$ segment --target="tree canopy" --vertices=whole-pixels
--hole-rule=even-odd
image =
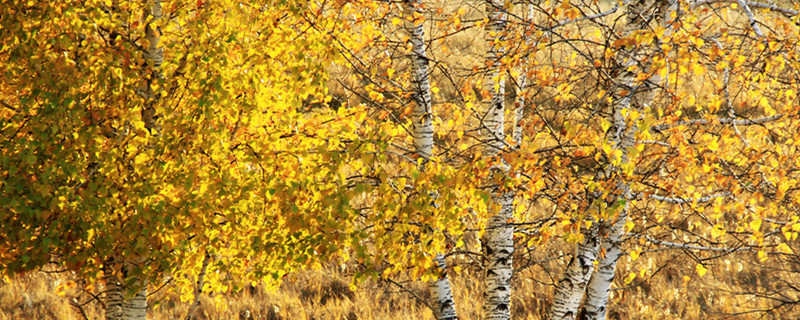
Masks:
[[[690,269],[702,277],[714,263],[737,251],[750,251],[758,262],[796,258],[798,230],[798,47],[797,5],[720,0],[685,3],[670,0],[506,2],[500,1],[191,1],[5,1],[0,1],[0,215],[0,273],[22,273],[51,265],[91,281],[118,276],[131,295],[150,284],[171,281],[185,302],[207,291],[223,293],[260,283],[275,285],[288,273],[332,261],[350,261],[360,266],[355,278],[408,276],[422,281],[446,279],[450,260],[479,255],[486,280],[485,318],[509,319],[512,276],[528,262],[521,258],[558,241],[575,248],[555,288],[551,318],[606,318],[611,284],[627,284],[658,271],[651,267],[621,272],[616,262],[626,255],[632,264],[654,246],[688,251],[696,262]],[[449,297],[435,303],[457,304]]]

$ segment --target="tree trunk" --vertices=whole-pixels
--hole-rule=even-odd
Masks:
[[[412,112],[413,138],[416,154],[423,159],[423,171],[425,163],[432,155],[434,129],[432,123],[433,112],[432,108],[431,91],[428,60],[426,50],[425,37],[420,7],[421,0],[407,0],[404,14],[412,19],[406,21],[406,28],[409,32],[412,49],[411,57],[412,63],[412,72],[413,98],[415,102],[415,106]],[[436,254],[435,261],[439,269],[439,277],[429,282],[429,289],[432,297],[435,316],[439,320],[456,320],[457,316],[450,283],[446,273],[446,263],[443,254]]]
[[[103,276],[105,283],[105,298],[104,302],[105,308],[105,320],[119,320],[123,319],[123,311],[124,291],[122,283],[115,272],[111,261],[105,261],[103,268]]]
[[[105,320],[141,320],[146,319],[146,298],[147,294],[146,283],[137,283],[137,287],[140,284],[143,288],[128,300],[126,297],[128,293],[125,284],[126,275],[133,266],[127,263],[123,265],[115,263],[115,259],[111,258],[106,261],[103,267],[105,286]],[[122,272],[117,271],[121,266]]]
[[[413,98],[416,104],[412,112],[413,137],[415,150],[421,158],[427,159],[432,155],[433,135],[431,94],[431,90],[428,60],[426,50],[425,38],[420,7],[422,1],[416,0],[408,0],[405,9],[405,15],[412,20],[406,20],[406,28],[410,34],[410,41],[412,45],[412,52],[410,56],[412,61],[412,80]]]
[[[512,259],[514,250],[513,241],[513,208],[514,192],[507,190],[500,184],[492,187],[492,208],[500,209],[489,219],[483,241],[484,265],[486,272],[484,294],[485,298],[484,307],[485,319],[510,319],[510,296],[511,292],[510,281],[513,274]],[[491,157],[498,155],[505,145],[504,118],[505,83],[499,60],[504,53],[503,42],[503,35],[506,25],[505,1],[494,0],[487,2],[486,11],[489,21],[485,28],[487,47],[487,63],[492,66],[484,82],[485,88],[490,97],[484,97],[481,128],[481,134],[484,138],[486,156]],[[509,167],[502,162],[490,168],[497,175],[507,176]]]
[[[598,225],[594,222],[589,229],[584,231],[584,239],[576,247],[573,257],[568,264],[564,276],[557,285],[549,318],[553,320],[571,319],[575,319],[586,289],[587,284],[591,279],[594,268],[594,263],[597,259],[598,243],[597,233]]]
[[[612,210],[600,224],[600,234],[602,238],[601,249],[603,253],[598,260],[597,270],[588,284],[584,308],[586,319],[606,319],[610,287],[614,279],[616,263],[622,254],[621,245],[624,228],[628,213],[628,199],[630,199],[630,186],[621,167],[629,162],[629,149],[635,145],[637,125],[629,126],[626,115],[631,108],[641,110],[652,102],[655,85],[651,82],[637,83],[636,79],[637,71],[631,70],[634,66],[639,70],[651,70],[650,64],[643,59],[647,53],[647,48],[653,44],[639,44],[635,46],[629,46],[621,49],[616,58],[619,73],[614,82],[613,96],[614,102],[612,135],[610,140],[613,145],[613,149],[622,151],[618,164],[609,165],[606,169],[606,177],[612,179],[615,188],[607,197],[608,208]],[[648,30],[650,22],[660,18],[663,23],[672,23],[668,13],[676,9],[673,0],[635,0],[629,3],[626,13],[626,23],[623,34],[626,38],[641,30]]]
[[[513,129],[512,137],[516,145],[516,148],[521,148],[522,138],[523,140],[522,121],[524,117],[524,111],[528,82],[527,76],[529,55],[524,55],[521,61],[522,69],[517,81],[517,91],[514,104],[515,104]],[[531,20],[534,14],[535,4],[529,4],[528,7],[527,18]],[[531,41],[530,36],[526,34],[523,38],[526,49],[530,50]]]
[[[159,47],[160,35],[159,21],[161,17],[161,0],[144,0],[150,7],[143,12],[143,19],[146,23],[145,28],[145,38],[148,42],[147,52],[152,69],[150,73],[144,72],[141,80],[140,93],[146,100],[141,112],[142,120],[151,134],[157,134],[158,128],[155,106],[156,95],[152,89],[152,83],[160,76],[158,71],[163,61],[163,49]],[[112,303],[107,305],[106,316],[108,320],[114,319],[129,320],[146,320],[147,302],[147,280],[137,279],[133,283],[142,289],[135,293],[133,297],[127,298],[127,288],[125,288],[129,272],[134,267],[131,261],[123,261],[123,280],[116,276],[112,279],[107,279],[107,284],[110,294],[107,294],[107,299]],[[144,259],[140,259],[139,263],[144,263]]]
[[[190,307],[190,308],[185,319],[189,320],[193,319],[196,312],[200,304],[200,298],[203,292],[203,287],[205,283],[205,278],[207,271],[209,265],[212,257],[210,253],[206,249],[206,253],[203,260],[201,268],[196,285],[194,293],[194,300]]]
[[[436,261],[437,265],[440,270],[440,278],[433,280],[429,283],[429,289],[433,298],[434,298],[435,316],[437,320],[453,320],[458,319],[455,307],[455,303],[452,294],[450,282],[445,271],[446,269],[446,265],[444,257],[442,254],[437,254]]]
[[[146,297],[147,293],[146,283],[143,283],[143,288],[139,291],[131,298],[124,301],[122,305],[123,315],[122,319],[127,320],[142,320],[146,319],[147,303]]]

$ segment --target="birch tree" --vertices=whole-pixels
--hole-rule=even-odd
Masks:
[[[410,54],[412,79],[411,83],[412,95],[415,105],[411,118],[413,131],[414,147],[423,169],[433,154],[433,139],[434,129],[432,124],[433,112],[432,104],[430,74],[426,49],[425,36],[421,11],[417,9],[423,2],[416,0],[410,0],[405,3],[406,28],[410,35],[410,41],[412,45],[412,50]],[[434,260],[440,272],[429,284],[431,295],[433,299],[434,313],[437,320],[453,320],[457,318],[450,281],[447,276],[445,257],[440,253],[436,253]]]
[[[488,160],[493,164],[491,169],[494,179],[491,186],[491,201],[489,207],[492,212],[487,223],[482,247],[485,257],[485,287],[484,318],[489,319],[510,319],[510,302],[511,290],[510,281],[513,274],[512,259],[514,250],[513,235],[514,192],[507,189],[502,182],[508,173],[508,165],[501,160]],[[504,36],[507,20],[506,4],[501,1],[489,1],[486,5],[486,13],[488,21],[485,27],[485,39],[487,46],[486,60],[489,67],[484,82],[485,90],[480,122],[486,157],[490,159],[497,156],[506,149],[505,130],[505,76],[500,60],[504,54]]]
[[[614,279],[617,261],[622,255],[621,244],[628,212],[628,199],[631,198],[630,187],[627,176],[630,169],[629,150],[635,146],[637,126],[630,118],[630,114],[641,114],[642,110],[651,103],[641,96],[649,95],[647,87],[636,81],[635,67],[648,70],[648,66],[642,64],[648,45],[635,43],[620,49],[616,56],[616,61],[620,74],[615,78],[612,98],[613,108],[613,123],[610,140],[616,158],[611,160],[611,165],[607,167],[604,174],[613,188],[604,197],[607,204],[604,219],[600,221],[600,231],[603,236],[600,248],[603,253],[598,260],[597,268],[588,284],[585,305],[585,314],[588,319],[605,319],[607,311],[610,286]],[[625,14],[625,24],[622,37],[630,37],[638,31],[648,29],[650,21],[658,21],[658,10],[663,10],[660,1],[634,1],[629,4]]]
[[[171,280],[182,301],[194,298],[197,274],[206,274],[207,291],[220,297],[247,282],[274,285],[289,271],[339,255],[356,233],[347,226],[355,213],[336,183],[324,184],[358,153],[339,157],[345,147],[328,139],[354,139],[353,119],[366,116],[357,108],[338,114],[334,111],[304,115],[303,102],[324,95],[325,66],[333,52],[323,34],[310,27],[310,21],[293,14],[309,4],[290,2],[262,4],[193,2],[162,4],[158,1],[96,1],[28,2],[4,1],[0,7],[3,30],[0,34],[0,59],[9,72],[0,76],[2,167],[3,183],[0,188],[3,224],[1,271],[5,274],[26,272],[48,265],[74,272],[79,279],[105,281],[107,319],[141,319],[146,313],[146,284]],[[204,246],[208,246],[217,259],[212,266],[203,268]],[[323,224],[344,231],[327,239],[319,230]],[[298,224],[300,217],[316,217],[313,222]],[[333,152],[310,152],[323,145]],[[104,291],[86,288],[95,295],[102,296]],[[345,120],[352,125],[331,126]]]

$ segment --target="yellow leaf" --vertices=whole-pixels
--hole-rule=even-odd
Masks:
[[[762,224],[762,220],[761,219],[757,219],[750,222],[749,225],[751,229],[751,230],[756,231],[760,230],[761,224]]]
[[[793,250],[785,243],[780,243],[777,247],[776,249],[780,252],[786,254],[793,254]]]
[[[625,228],[626,232],[630,232],[633,228],[635,225],[632,221],[628,220],[625,224]]]
[[[636,273],[630,272],[624,280],[624,283],[627,284],[631,283],[636,277]]]
[[[702,265],[700,263],[696,265],[696,271],[698,274],[698,275],[702,277],[703,276],[707,273],[707,268]]]
[[[718,151],[719,149],[719,145],[717,141],[718,140],[711,140],[708,144],[708,149],[714,152]]]
[[[148,156],[144,153],[140,153],[135,156],[134,162],[136,165],[140,165],[144,163],[148,160]]]
[[[640,251],[638,250],[634,250],[630,252],[630,257],[632,261],[636,261],[640,255]]]
[[[724,235],[725,235],[726,231],[723,229],[721,225],[718,224],[714,226],[711,231],[711,234],[713,238],[718,238]]]

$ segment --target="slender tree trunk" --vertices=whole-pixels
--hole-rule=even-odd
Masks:
[[[435,260],[440,271],[440,275],[438,279],[430,281],[429,288],[432,296],[435,300],[434,306],[436,307],[435,314],[437,320],[453,320],[458,319],[456,311],[450,283],[446,273],[446,265],[444,256],[438,253]]]
[[[432,155],[434,129],[432,123],[433,112],[432,108],[431,91],[428,60],[426,50],[425,37],[420,7],[421,0],[406,0],[405,15],[412,19],[406,21],[406,28],[409,32],[412,49],[411,57],[412,63],[412,74],[413,96],[415,106],[412,112],[413,138],[416,154],[423,159],[423,171],[424,165]],[[436,319],[441,320],[457,320],[457,315],[449,279],[447,278],[445,257],[441,254],[436,254],[435,261],[439,269],[439,276],[428,284],[431,293]]]
[[[123,320],[123,311],[124,291],[122,283],[119,279],[118,275],[114,270],[113,263],[111,260],[107,260],[104,264],[103,269],[103,276],[105,283],[105,294],[104,298],[105,312],[105,320]]]
[[[147,294],[146,283],[135,283],[143,288],[132,297],[126,298],[128,293],[125,284],[125,279],[134,267],[131,263],[115,263],[116,259],[110,258],[105,263],[103,267],[105,286],[105,297],[104,301],[105,307],[105,320],[141,320],[146,318],[146,296]]]
[[[150,6],[143,11],[143,21],[145,21],[145,38],[148,42],[147,51],[152,71],[143,73],[139,90],[139,94],[145,98],[145,103],[141,112],[142,120],[151,134],[158,134],[158,128],[155,104],[157,96],[152,89],[152,84],[160,75],[158,71],[163,61],[163,50],[160,46],[160,34],[159,21],[161,17],[161,0],[144,0],[145,4]],[[136,279],[133,283],[142,289],[135,293],[133,297],[126,299],[127,291],[124,284],[127,280],[116,277],[117,282],[107,280],[107,286],[114,291],[107,295],[107,299],[113,304],[107,304],[107,320],[142,320],[146,319],[147,303],[147,281],[142,279]],[[134,266],[132,261],[122,261],[123,277],[127,278]],[[144,264],[144,258],[135,263]]]
[[[194,300],[189,310],[185,319],[189,320],[193,319],[197,309],[200,304],[200,298],[203,292],[203,287],[205,282],[205,278],[207,271],[208,266],[211,261],[211,255],[206,249],[206,253],[203,260],[201,268],[196,285],[194,295]]]
[[[549,318],[553,320],[571,319],[575,319],[586,289],[587,284],[591,278],[597,256],[599,241],[597,233],[598,226],[595,222],[589,230],[584,230],[584,239],[576,247],[572,258],[568,264],[563,278],[559,281],[557,285]]]
[[[486,272],[484,294],[485,298],[484,307],[484,319],[510,319],[510,296],[511,292],[510,281],[513,274],[512,259],[514,250],[513,241],[513,209],[514,192],[503,189],[503,185],[494,185],[492,192],[492,210],[499,210],[489,219],[483,241],[484,265]],[[503,38],[507,21],[506,14],[505,1],[492,0],[487,2],[486,11],[489,21],[485,28],[487,47],[487,61],[491,68],[484,82],[485,90],[490,95],[484,98],[481,126],[481,134],[484,138],[486,156],[491,157],[498,155],[506,146],[504,129],[505,97],[505,83],[499,59],[504,55]],[[508,175],[508,166],[502,163],[490,169],[500,175]]]
[[[122,320],[142,320],[146,319],[147,303],[146,296],[147,298],[147,282],[143,280],[136,280],[140,283],[136,283],[137,287],[139,286],[143,287],[134,296],[129,299],[124,300],[122,304],[123,315]],[[127,268],[131,268],[130,264]]]
[[[650,65],[643,59],[650,44],[640,44],[621,49],[616,58],[619,72],[615,80],[613,92],[614,103],[613,112],[613,130],[611,140],[614,149],[622,151],[619,165],[611,165],[606,168],[606,176],[612,179],[615,189],[607,198],[608,206],[612,211],[600,224],[600,231],[602,239],[601,250],[604,254],[600,255],[596,271],[588,284],[584,306],[584,312],[587,319],[606,319],[610,287],[614,279],[616,263],[622,254],[621,246],[624,227],[628,214],[628,200],[630,196],[630,186],[620,167],[629,162],[628,150],[635,145],[636,125],[628,126],[630,122],[626,116],[628,110],[641,109],[652,102],[655,87],[652,82],[639,83],[635,80],[637,72],[632,67],[636,66],[638,70],[651,70]],[[632,0],[626,10],[626,23],[623,34],[626,38],[639,30],[647,30],[651,21],[661,18],[661,22],[670,22],[671,18],[663,16],[678,7],[670,0]]]
[[[524,118],[524,110],[528,83],[527,74],[528,69],[529,55],[525,55],[521,61],[522,69],[517,81],[518,88],[515,101],[514,118],[514,124],[512,137],[515,143],[517,148],[521,147],[523,137],[522,126],[522,122]],[[534,15],[535,5],[533,4],[528,4],[527,15],[528,19],[532,19]],[[527,49],[530,50],[531,41],[530,36],[526,34],[523,39]]]
[[[432,117],[433,113],[431,99],[431,89],[423,23],[420,6],[421,0],[407,0],[405,8],[405,15],[412,20],[406,19],[406,28],[410,34],[410,41],[412,45],[412,51],[410,57],[412,64],[412,82],[413,98],[415,102],[415,106],[412,112],[413,126],[413,137],[415,150],[421,158],[427,159],[432,155],[433,137],[434,130],[432,123]]]

